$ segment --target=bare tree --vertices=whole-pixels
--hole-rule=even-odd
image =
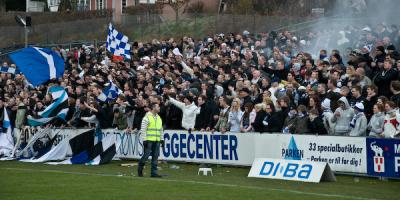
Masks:
[[[169,0],[169,4],[173,9],[175,13],[175,16],[177,23],[179,19],[179,11],[185,6],[187,6],[190,0]]]
[[[6,0],[0,0],[0,12],[5,12],[6,10]]]

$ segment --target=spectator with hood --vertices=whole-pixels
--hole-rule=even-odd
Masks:
[[[333,117],[332,117],[330,122],[335,123],[334,134],[335,135],[344,136],[349,135],[350,129],[350,123],[353,118],[354,114],[354,111],[350,106],[346,97],[341,97],[338,102],[339,103],[339,107],[335,110]]]
[[[328,134],[331,135],[335,134],[334,133],[335,124],[331,121],[333,114],[331,110],[331,100],[327,98],[326,98],[322,101],[321,106],[323,112],[321,117],[325,128],[326,129]]]

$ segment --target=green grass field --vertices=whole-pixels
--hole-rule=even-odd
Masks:
[[[35,164],[12,161],[1,161],[0,166],[0,200],[14,199],[35,200],[56,200],[65,199],[70,200],[125,199],[189,199],[193,200],[200,199],[285,199],[399,199],[400,181],[381,181],[376,178],[361,178],[357,180],[350,176],[337,176],[337,182],[307,183],[264,179],[246,178],[250,168],[240,168],[217,166],[213,166],[214,176],[197,176],[199,165],[178,163],[161,163],[159,173],[166,176],[160,179],[149,178],[149,166],[145,171],[145,177],[141,178],[136,176],[137,166],[131,167],[122,167],[121,163],[131,163],[135,161],[115,161],[110,164],[99,166],[70,165],[54,166],[43,164]],[[178,165],[180,169],[172,169],[171,165]]]

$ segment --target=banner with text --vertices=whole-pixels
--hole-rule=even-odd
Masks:
[[[165,145],[160,154],[160,159],[174,161],[180,161],[200,163],[220,164],[246,166],[251,166],[255,158],[269,158],[293,160],[299,160],[315,162],[325,162],[329,164],[332,170],[346,172],[367,173],[367,165],[366,138],[358,137],[323,136],[305,135],[275,134],[243,133],[225,133],[225,134],[205,132],[194,132],[190,134],[185,131],[166,130],[164,136]],[[116,157],[132,159],[139,159],[143,154],[143,141],[140,140],[140,135],[113,129],[104,129],[103,135],[115,134],[117,142],[121,142],[121,145],[117,152]],[[59,139],[56,140],[58,142],[70,135],[74,136],[85,131],[85,129],[64,129],[62,130],[57,130]]]
[[[362,173],[366,173],[367,170],[365,142],[366,138],[358,137],[319,136],[309,135],[270,134],[263,134],[255,141],[256,153],[255,157],[276,158],[294,160],[299,160],[317,162],[325,162],[329,164],[332,170],[337,171]]]

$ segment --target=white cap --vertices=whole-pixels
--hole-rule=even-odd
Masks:
[[[322,101],[321,106],[324,108],[330,108],[331,100],[327,98],[326,98]]]
[[[354,107],[356,109],[361,112],[365,111],[364,110],[364,107],[363,103],[359,103],[361,102],[357,103],[356,103]]]

